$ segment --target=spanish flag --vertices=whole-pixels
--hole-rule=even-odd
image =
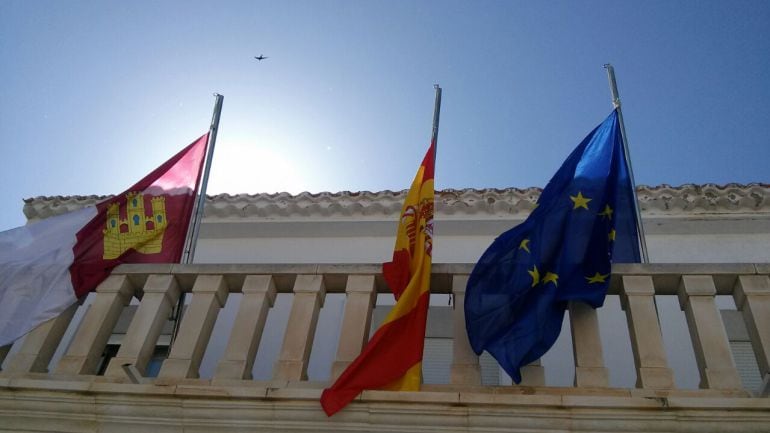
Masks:
[[[382,324],[359,355],[330,388],[325,389],[321,397],[321,405],[329,417],[342,409],[362,391],[368,389],[415,391],[420,390],[422,358],[429,300],[434,206],[434,166],[435,140],[427,152],[408,193],[402,208],[392,261],[383,264],[383,275],[397,302]]]

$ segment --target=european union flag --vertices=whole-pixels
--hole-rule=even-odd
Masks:
[[[465,298],[466,327],[472,348],[478,355],[486,349],[518,384],[521,380],[520,368],[540,358],[554,343],[559,335],[568,301],[583,301],[595,308],[602,306],[608,287],[612,261],[635,262],[640,261],[634,204],[635,196],[624,156],[617,112],[613,111],[608,118],[588,135],[567,159],[542,192],[537,206],[524,222],[499,236],[484,253],[469,278]]]

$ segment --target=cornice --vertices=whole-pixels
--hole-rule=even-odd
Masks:
[[[207,197],[205,216],[210,220],[220,220],[294,218],[302,219],[327,217],[350,218],[367,218],[390,217],[399,213],[406,191],[394,191],[386,190],[378,192],[329,192],[313,193],[305,192],[295,195],[287,193],[264,194],[221,194]],[[637,193],[643,216],[650,217],[680,216],[711,214],[770,214],[770,183],[717,185],[713,184],[671,186],[667,185],[651,186],[638,186]],[[455,217],[472,216],[483,218],[508,217],[525,217],[539,198],[542,188],[531,187],[523,189],[516,188],[494,189],[445,189],[436,192],[436,207],[437,217],[451,218]],[[25,199],[24,212],[29,220],[46,218],[97,203],[110,196],[54,196]]]

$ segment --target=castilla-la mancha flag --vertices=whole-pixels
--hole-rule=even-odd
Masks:
[[[364,389],[378,389],[408,391],[420,390],[422,360],[427,314],[429,305],[434,203],[434,165],[435,143],[431,143],[403,204],[392,261],[383,264],[383,275],[397,302],[360,354],[340,376],[332,386],[324,390],[321,399],[323,409],[329,417],[342,409]]]
[[[194,204],[206,150],[208,133],[203,135],[126,191],[92,206],[50,218],[0,233],[0,347],[13,342],[42,323],[57,316],[104,280],[117,265],[124,263],[178,263],[182,254]]]

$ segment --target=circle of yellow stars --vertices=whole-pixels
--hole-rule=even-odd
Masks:
[[[558,283],[559,275],[553,272],[548,271],[541,277],[540,271],[535,264],[532,268],[526,271],[532,279],[531,288],[539,284],[545,285],[552,282],[558,288]],[[576,196],[568,196],[573,203],[573,210],[583,209],[590,210],[587,204],[594,199],[583,196],[580,190]],[[592,276],[588,276],[584,277],[588,284],[601,284],[605,283],[610,274],[604,274],[597,272]],[[614,211],[607,203],[603,210],[596,215],[611,220]],[[518,249],[522,250],[531,255],[530,246],[530,238],[523,238],[520,243]],[[615,242],[616,236],[616,231],[613,227],[608,234],[608,239]]]

